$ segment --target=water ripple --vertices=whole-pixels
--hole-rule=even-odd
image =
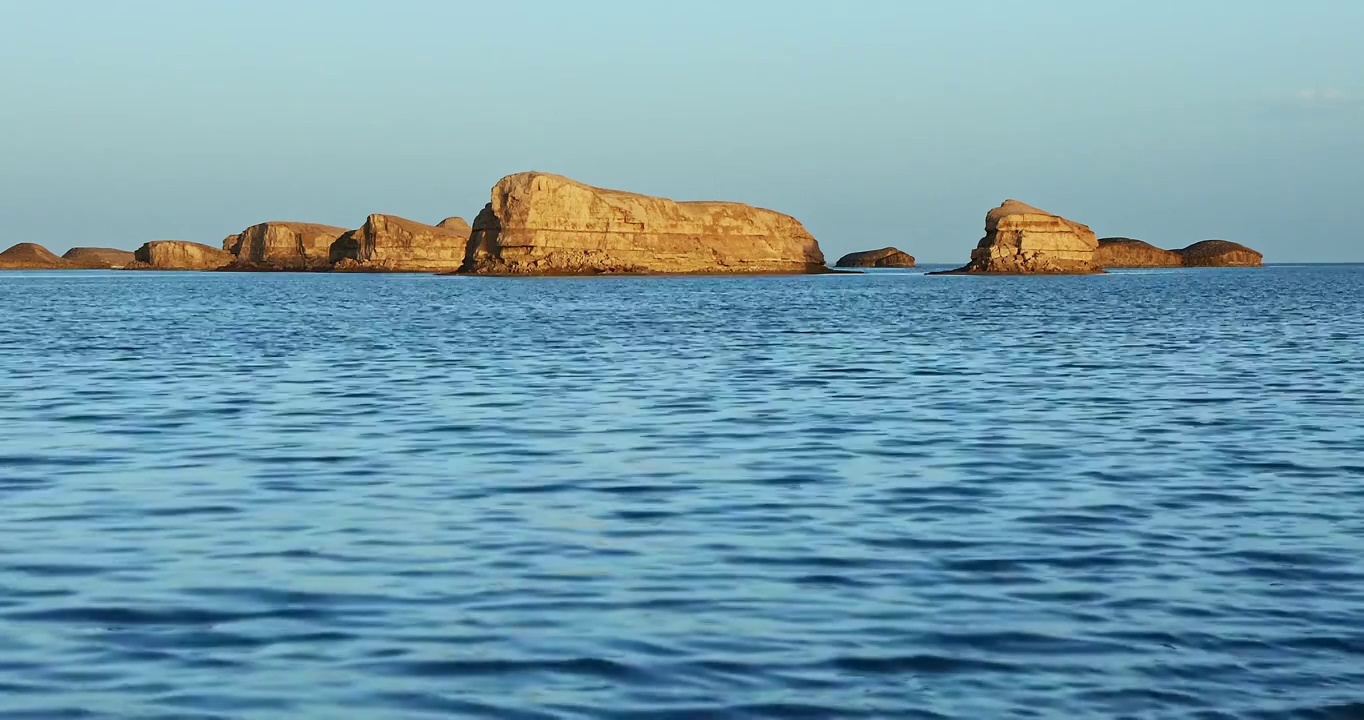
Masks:
[[[7,273],[0,285],[0,500],[0,718],[943,718],[1020,717],[1356,718],[1364,715],[1364,352],[1363,266],[1113,273],[1089,278],[933,278],[914,271],[816,277],[515,280],[366,275]]]

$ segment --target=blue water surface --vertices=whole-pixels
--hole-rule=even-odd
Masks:
[[[1343,718],[1364,717],[1364,265],[1116,272],[1096,277],[931,277],[919,271],[797,277],[489,279],[409,275],[74,272],[0,273],[0,717],[39,718]]]

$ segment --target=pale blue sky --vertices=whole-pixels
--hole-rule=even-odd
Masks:
[[[807,225],[829,255],[894,244],[928,262],[963,262],[981,233],[986,210],[1010,196],[1090,224],[1098,234],[1135,236],[1168,247],[1220,236],[1262,249],[1268,261],[1364,261],[1357,216],[1364,187],[1364,3],[1356,0],[1241,1],[1093,0],[916,2],[762,0],[473,2],[332,0],[52,2],[0,0],[0,194],[0,245],[33,240],[60,252],[72,245],[136,246],[151,238],[179,238],[211,243],[254,222],[285,218],[355,227],[372,211],[432,222],[455,213],[472,219],[499,176],[531,169],[561,173],[592,184],[684,199],[732,199],[790,212]]]

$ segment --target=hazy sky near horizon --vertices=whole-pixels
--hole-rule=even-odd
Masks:
[[[1082,0],[956,2],[748,0],[641,1],[241,0],[237,2],[0,0],[0,24],[9,32],[0,50],[0,224],[4,246],[31,240],[60,252],[75,244],[133,248],[149,239],[186,239],[213,244],[256,221],[301,219],[355,228],[372,211],[433,223],[451,214],[473,218],[500,176],[529,169],[560,173],[588,183],[680,199],[736,200],[788,212],[807,224],[831,259],[848,251],[895,245],[928,262],[962,262],[981,235],[986,210],[1012,197],[1089,224],[1100,236],[1124,235],[1171,247],[1220,236],[1264,250],[1267,262],[1364,261],[1357,218],[1364,180],[1364,2],[1349,0],[1256,1]]]

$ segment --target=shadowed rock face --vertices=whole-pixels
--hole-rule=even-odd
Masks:
[[[1139,240],[1128,238],[1100,238],[1098,248],[1094,254],[1094,263],[1101,267],[1108,268],[1180,267],[1183,263],[1180,254],[1176,252],[1159,248]]]
[[[363,270],[401,272],[448,272],[457,270],[463,262],[469,233],[455,228],[427,225],[392,215],[372,214],[361,228],[345,233],[332,244],[329,257],[338,270]]]
[[[62,257],[70,263],[86,268],[98,268],[117,269],[122,268],[135,261],[135,252],[109,248],[75,247],[67,251]]]
[[[242,236],[241,232],[236,234],[229,235],[222,241],[222,249],[235,255],[239,254]]]
[[[154,241],[143,244],[135,253],[135,262],[126,267],[130,269],[179,270],[214,270],[228,265],[235,258],[231,253],[206,245],[185,241]]]
[[[1243,266],[1260,266],[1263,258],[1262,254],[1243,245],[1225,240],[1205,240],[1176,251],[1182,258],[1184,266],[1236,267]]]
[[[292,270],[325,269],[328,264],[331,246],[347,229],[312,223],[286,222],[266,222],[248,228],[241,233],[236,246],[237,265],[265,269]],[[226,248],[231,236],[223,242]]]
[[[506,176],[492,188],[492,200],[474,221],[461,273],[539,275],[617,273],[799,273],[828,271],[817,242],[798,221],[787,215],[738,203],[720,202],[685,202],[593,187],[557,175],[529,172]]]
[[[915,266],[915,258],[908,254],[893,247],[888,247],[882,249],[850,253],[840,258],[836,263],[835,267],[854,268],[910,268]]]
[[[1061,274],[1086,274],[1103,272],[1092,258],[1099,242],[1088,226],[1055,215],[1015,200],[1008,200],[986,214],[986,236],[980,240],[967,265],[950,273]]]
[[[66,269],[74,267],[71,263],[57,256],[42,246],[34,243],[19,243],[0,253],[0,269]]]

